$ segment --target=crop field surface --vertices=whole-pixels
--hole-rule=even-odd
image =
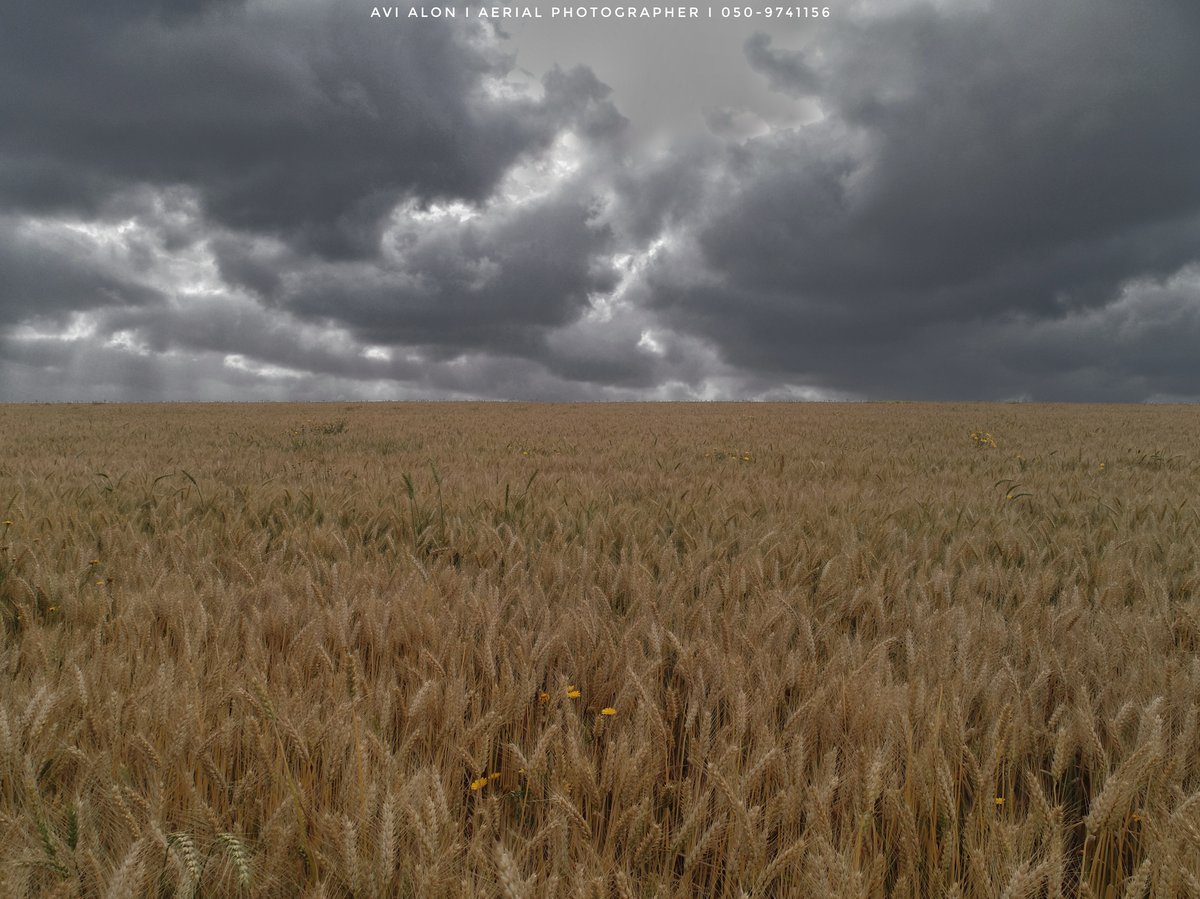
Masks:
[[[1200,413],[1187,407],[971,405],[667,405],[327,404],[316,405],[0,406],[0,896],[658,897],[1200,897]]]

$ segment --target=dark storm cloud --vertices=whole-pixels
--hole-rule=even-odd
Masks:
[[[11,218],[0,217],[0,327],[32,318],[45,322],[60,321],[67,314],[111,304],[142,305],[160,300],[162,294],[138,279],[137,273],[128,258],[112,258],[96,252],[92,242],[81,234],[47,233]]]
[[[830,31],[814,58],[777,49],[763,36],[747,43],[747,60],[781,90],[798,95],[819,91],[825,119],[712,152],[701,186],[706,198],[682,238],[691,253],[658,266],[644,286],[645,295],[676,327],[711,338],[733,364],[874,396],[900,392],[998,397],[1011,387],[1043,395],[1084,396],[1078,385],[1048,376],[1055,362],[1004,378],[977,360],[1000,350],[1017,352],[1003,324],[1021,316],[1031,343],[1040,323],[1062,322],[1069,313],[1110,305],[1132,278],[1167,278],[1200,254],[1200,129],[1187,86],[1200,84],[1200,37],[1192,4],[1162,1],[1136,5],[1110,0],[1050,4],[1021,0],[982,8],[916,6],[895,14],[861,18]],[[969,339],[974,352],[957,349]]]
[[[485,348],[506,351],[531,350],[544,329],[568,323],[588,307],[589,297],[613,289],[617,280],[604,253],[611,241],[608,229],[595,221],[586,190],[562,190],[544,201],[528,203],[508,213],[473,221],[424,221],[411,224],[391,235],[385,263],[366,270],[358,266],[329,267],[306,277],[284,297],[288,310],[312,319],[330,318],[350,327],[363,339],[443,348],[446,352]]]
[[[576,27],[556,51],[566,65],[528,74],[513,68],[517,49],[481,22],[371,22],[369,4],[278,0],[12,0],[0,26],[0,399],[283,399],[483,396],[539,399],[912,397],[1134,400],[1196,397],[1200,375],[1200,123],[1190,106],[1200,75],[1200,6],[1188,0],[845,1],[828,21],[772,24],[772,33],[748,36],[728,22],[686,31]],[[641,91],[629,70],[634,44],[667,73]],[[583,52],[626,87],[615,97],[591,70],[569,65]],[[665,71],[686,57],[713,59],[713,73]]]
[[[590,154],[619,154],[626,123],[590,70],[554,67],[533,85],[511,79],[511,60],[485,24],[370,22],[370,7],[328,3],[152,2],[73,3],[50,1],[13,6],[0,33],[0,313],[0,326],[22,325],[3,342],[5,398],[34,398],[54,379],[69,390],[163,398],[164,385],[194,399],[222,382],[236,395],[260,377],[269,396],[288,389],[313,396],[327,385],[408,384],[419,396],[466,386],[480,396],[502,383],[541,383],[540,391],[563,392],[539,361],[546,331],[570,322],[617,282],[610,258],[612,231],[598,219],[590,175],[565,182],[557,167],[587,172]],[[404,353],[365,356],[367,348],[402,344]],[[551,152],[568,132],[575,140],[568,151]],[[194,365],[196,382],[179,374]]]
[[[476,23],[432,24],[417,28],[372,22],[360,4],[124,3],[36,0],[6,12],[0,44],[0,204],[33,212],[97,214],[112,197],[134,185],[186,185],[196,192],[209,219],[225,228],[277,235],[302,250],[338,258],[373,253],[381,224],[400,198],[483,200],[516,158],[545,148],[563,127],[580,119],[593,132],[620,125],[595,104],[599,87],[582,73],[552,75],[543,100],[489,95],[487,81],[505,75],[509,65]]]

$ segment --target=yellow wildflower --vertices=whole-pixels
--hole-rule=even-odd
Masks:
[[[996,806],[1003,806],[1005,802],[1004,797],[996,797],[994,801]]]
[[[477,791],[488,784],[488,777],[481,777],[472,781],[469,788],[473,791]]]
[[[612,707],[607,707],[601,710],[601,715],[610,717],[617,715],[617,710]]]
[[[501,776],[501,772],[493,772],[488,775],[488,781],[499,779]]]
[[[566,694],[568,698],[573,699],[577,699],[581,697],[581,693],[574,685],[568,686]]]
[[[94,559],[90,560],[89,565],[93,566],[97,566],[99,564],[99,560],[97,559]]]

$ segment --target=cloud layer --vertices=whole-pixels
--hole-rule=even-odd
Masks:
[[[1200,372],[1190,348],[1200,340],[1200,121],[1191,112],[1191,89],[1200,82],[1200,13],[1189,0],[1036,2],[846,3],[829,22],[748,36],[739,78],[774,101],[714,110],[681,87],[678,96],[708,128],[648,143],[621,113],[622,100],[581,65],[531,73],[515,68],[513,42],[481,22],[372,22],[366,8],[334,3],[18,0],[0,41],[0,400],[495,397],[547,399],[893,397],[1142,401],[1197,398]]]

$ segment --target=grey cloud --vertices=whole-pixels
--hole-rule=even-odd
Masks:
[[[745,44],[746,58],[752,68],[766,75],[772,88],[793,96],[811,95],[820,91],[821,85],[818,75],[806,62],[802,53],[777,50],[771,47],[772,40],[770,36],[760,32],[748,38]]]
[[[1006,324],[1018,318],[1030,323],[1019,333],[1034,347],[1041,327],[1081,327],[1077,313],[1113,304],[1131,279],[1166,279],[1200,255],[1200,126],[1183,85],[1200,83],[1200,34],[1189,6],[1164,0],[1136,7],[1118,1],[1020,2],[938,10],[925,6],[830,27],[813,72],[799,55],[781,53],[763,36],[747,43],[748,60],[782,90],[806,94],[819,78],[824,120],[713,150],[693,189],[701,195],[674,257],[666,256],[641,285],[642,295],[674,328],[704,336],[735,366],[876,396],[915,391],[920,395],[999,398],[1017,388],[1046,397],[1095,395],[1071,380],[1028,369],[1004,377],[958,346],[994,347]],[[1111,393],[1129,397],[1154,385],[1138,383]],[[1182,377],[1195,376],[1194,366],[1179,361]],[[1018,352],[1007,331],[1005,352]]]
[[[235,365],[228,352],[178,348],[169,353],[136,354],[95,341],[27,340],[0,337],[0,379],[7,401],[76,401],[99,400],[188,401],[228,400],[231,395],[243,400],[317,400],[350,399],[373,400],[460,398],[554,400],[634,400],[648,395],[644,387],[578,380],[558,374],[535,360],[492,353],[473,354],[450,360],[423,359],[399,364],[345,359],[331,366],[319,355],[296,354],[303,367],[269,369],[284,363],[248,358]],[[695,398],[684,383],[669,386],[660,398]]]
[[[340,258],[371,254],[386,215],[403,197],[481,201],[518,157],[545,149],[563,128],[577,122],[592,134],[620,129],[620,119],[587,73],[557,73],[547,78],[545,99],[489,94],[487,82],[505,75],[511,64],[476,23],[405,25],[368,20],[369,8],[348,4],[276,6],[223,3],[107,3],[23,2],[6,16],[0,47],[0,203],[17,210],[96,215],[113,196],[139,184],[191,187],[210,219],[229,229],[276,235],[305,251]]]
[[[657,101],[675,137],[659,146],[665,125],[631,136],[622,101],[588,68],[555,67],[521,88],[512,55],[485,25],[368,21],[369,8],[336,3],[13,0],[0,42],[0,399],[136,399],[489,397],[542,399],[911,397],[1133,400],[1197,396],[1200,319],[1200,127],[1189,98],[1200,77],[1200,7],[1188,0],[1092,0],[907,3],[847,2],[829,22],[781,24],[770,36],[698,30],[662,55],[724,50],[720,79],[728,81],[730,51],[756,90],[662,82],[653,97],[623,95],[642,114]],[[597,28],[597,60],[628,62],[628,30]]]
[[[142,398],[160,397],[163,384],[181,390],[177,371],[195,364],[199,383],[242,391],[263,367],[288,371],[268,382],[318,392],[321,377],[339,390],[430,391],[429,367],[471,357],[473,363],[443,371],[445,390],[488,395],[497,385],[468,376],[487,358],[522,375],[502,379],[511,384],[557,378],[540,363],[546,332],[571,322],[614,283],[611,229],[596,216],[593,155],[621,156],[626,123],[601,82],[586,68],[551,69],[532,92],[506,79],[512,64],[483,23],[370,23],[367,8],[322,4],[120,2],[79,4],[19,3],[0,37],[0,203],[9,215],[0,221],[0,325],[39,321],[52,330],[72,321],[90,330],[88,342],[11,336],[0,347],[7,364],[3,398],[21,397],[23,387],[65,379],[94,396],[102,383]],[[540,158],[568,130],[574,134],[576,180],[565,184]],[[437,210],[448,203],[464,203],[474,221],[438,220]],[[524,178],[514,197],[492,195],[513,171]],[[391,359],[363,354],[377,344],[401,347]],[[81,364],[98,369],[94,384],[72,376]]]
[[[276,244],[269,245],[228,234],[213,235],[209,243],[214,255],[220,276],[224,283],[232,287],[244,289],[263,298],[273,298],[282,292],[285,272],[303,265],[303,261],[293,252]]]
[[[589,68],[577,65],[567,71],[555,65],[542,79],[545,95],[545,104],[553,113],[551,119],[560,123],[570,123],[586,139],[601,144],[611,144],[624,133],[628,123],[610,99],[611,89],[601,82]]]
[[[612,243],[608,227],[595,220],[588,192],[564,189],[543,200],[473,221],[418,222],[395,233],[380,265],[327,267],[308,272],[283,290],[282,305],[295,314],[314,320],[328,320],[347,326],[362,339],[437,348],[440,353],[454,354],[469,349],[536,353],[544,330],[568,323],[588,308],[590,297],[613,289],[617,279],[606,253]]]
[[[34,318],[43,322],[60,321],[68,314],[112,304],[138,306],[161,300],[160,291],[142,281],[128,259],[105,257],[85,236],[35,228],[11,218],[0,218],[0,326]]]
[[[765,123],[749,110],[723,107],[706,111],[704,117],[709,131],[718,136],[727,138],[744,139],[755,136],[765,130]]]

